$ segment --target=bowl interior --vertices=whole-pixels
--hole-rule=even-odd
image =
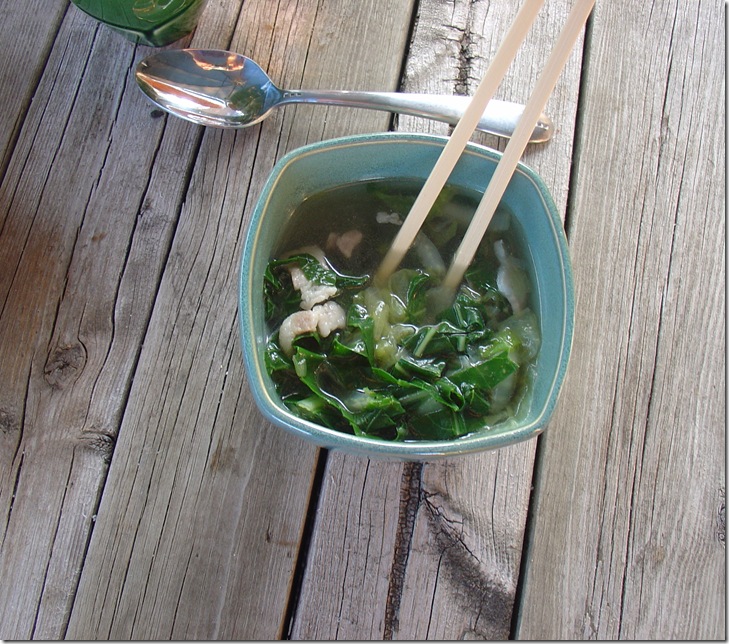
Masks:
[[[264,358],[267,335],[262,298],[263,274],[281,233],[297,206],[307,197],[327,189],[357,181],[397,177],[426,180],[447,139],[427,135],[383,133],[326,141],[295,150],[279,161],[265,186],[253,214],[242,257],[240,287],[240,322],[244,356],[251,388],[258,406],[271,421],[322,446],[378,456],[412,459],[423,459],[495,448],[530,438],[541,431],[551,415],[564,375],[571,345],[573,318],[573,290],[570,264],[562,225],[551,197],[539,177],[525,166],[519,166],[501,201],[518,221],[526,244],[525,259],[534,286],[531,305],[540,320],[542,343],[536,366],[537,377],[532,383],[530,405],[522,405],[522,414],[493,429],[450,441],[426,441],[399,443],[363,438],[328,429],[300,419],[289,412],[282,403],[266,371]],[[448,182],[470,190],[484,191],[500,158],[500,153],[469,143]]]

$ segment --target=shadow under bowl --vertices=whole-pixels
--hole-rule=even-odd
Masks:
[[[265,367],[265,348],[270,332],[264,319],[263,290],[264,271],[293,212],[306,198],[332,188],[362,181],[396,178],[426,180],[448,139],[438,136],[401,133],[379,133],[353,136],[316,143],[290,152],[276,164],[256,205],[248,231],[241,260],[239,314],[243,354],[250,386],[256,403],[266,418],[296,435],[323,447],[379,458],[423,461],[499,448],[535,437],[544,429],[554,409],[567,367],[573,333],[574,301],[572,273],[563,226],[553,201],[543,182],[535,172],[520,163],[500,203],[517,219],[524,238],[523,259],[532,280],[531,306],[539,319],[542,340],[526,405],[521,405],[517,415],[493,427],[452,440],[395,442],[357,436],[321,426],[295,416],[283,404]],[[470,143],[449,178],[448,184],[483,193],[501,156],[499,152]]]

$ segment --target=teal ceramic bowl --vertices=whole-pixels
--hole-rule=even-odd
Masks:
[[[412,178],[425,180],[445,145],[446,138],[419,134],[380,133],[330,140],[300,148],[288,154],[276,164],[255,208],[247,235],[241,262],[239,311],[243,353],[250,386],[256,402],[265,417],[277,425],[320,446],[375,457],[404,460],[429,460],[499,448],[535,437],[544,429],[554,409],[564,377],[570,352],[573,328],[574,302],[571,268],[562,224],[550,194],[537,174],[523,165],[519,166],[501,201],[520,222],[528,248],[526,260],[533,283],[530,306],[536,311],[540,323],[542,340],[528,405],[522,405],[520,414],[493,428],[448,441],[393,442],[345,434],[296,417],[283,405],[266,370],[264,354],[268,334],[263,311],[263,275],[281,232],[295,208],[307,197],[327,189],[358,181],[388,178]],[[470,143],[449,179],[450,183],[471,190],[484,191],[500,158],[500,153]]]

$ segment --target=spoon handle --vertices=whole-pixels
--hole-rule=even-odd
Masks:
[[[314,103],[382,110],[441,121],[455,125],[464,113],[471,99],[467,96],[435,95],[388,92],[366,92],[335,90],[284,90],[279,104],[292,103]],[[479,130],[507,138],[511,136],[524,109],[521,104],[491,99],[477,126]],[[553,122],[548,116],[541,114],[530,138],[531,143],[547,142],[551,137],[553,132]]]

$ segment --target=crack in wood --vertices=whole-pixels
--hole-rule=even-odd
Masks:
[[[717,531],[716,533],[717,539],[722,546],[725,547],[726,533],[726,520],[725,497],[725,492],[724,488],[720,488],[720,499],[716,517],[717,523]]]
[[[0,540],[0,549],[4,545],[8,530],[18,488],[24,459],[24,452],[20,454],[18,466],[16,471],[14,483],[9,505],[5,521],[5,527],[3,533],[2,540]]]
[[[457,72],[454,85],[454,93],[458,95],[470,96],[471,92],[470,84],[474,76],[474,60],[478,57],[474,52],[474,36],[468,24],[462,31],[460,37],[457,42],[458,46],[457,63]]]
[[[393,634],[399,629],[399,612],[402,596],[406,571],[416,519],[421,500],[422,482],[422,462],[405,463],[402,471],[398,525],[395,540],[395,544],[386,602],[383,640],[393,640]]]

